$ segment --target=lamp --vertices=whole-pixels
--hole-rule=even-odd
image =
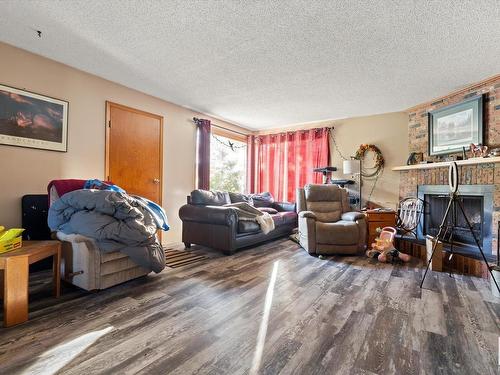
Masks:
[[[356,159],[351,159],[349,160],[344,160],[343,163],[343,172],[344,174],[353,175],[360,173],[360,160]]]
[[[361,160],[353,157],[352,156],[350,160],[344,160],[343,163],[343,173],[349,175],[359,175],[359,209],[361,210],[362,206],[361,195]]]

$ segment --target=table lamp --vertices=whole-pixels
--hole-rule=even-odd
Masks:
[[[344,160],[343,163],[343,173],[347,175],[350,175],[355,176],[359,175],[359,209],[361,210],[362,206],[361,199],[361,161],[362,160],[351,157],[351,159],[349,160]]]

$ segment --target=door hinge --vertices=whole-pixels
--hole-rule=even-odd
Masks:
[[[111,120],[109,120],[108,122],[108,126],[110,129],[111,125]]]
[[[108,174],[107,179],[108,183],[110,180],[110,176]]]

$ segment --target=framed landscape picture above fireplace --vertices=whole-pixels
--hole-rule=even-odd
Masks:
[[[471,143],[478,144],[483,144],[483,96],[476,96],[462,102],[435,110],[428,113],[428,147],[429,155],[444,155],[454,153],[461,152],[464,146],[467,150]]]
[[[67,146],[68,108],[68,102],[50,97],[3,85],[0,85],[0,144],[66,152]]]

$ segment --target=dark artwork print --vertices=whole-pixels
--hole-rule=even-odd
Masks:
[[[0,134],[17,137],[28,138],[59,143],[63,142],[63,124],[64,106],[60,104],[54,103],[31,97],[1,90],[0,91]]]

